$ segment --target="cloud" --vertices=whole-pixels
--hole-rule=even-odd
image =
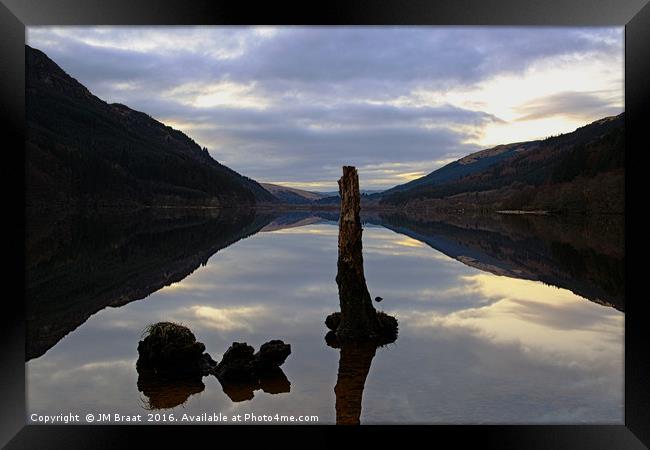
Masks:
[[[103,100],[125,104],[181,129],[202,145],[208,147],[215,158],[234,169],[260,181],[317,184],[334,189],[341,164],[355,164],[363,168],[376,168],[362,176],[364,189],[386,188],[437,168],[444,162],[480,149],[486,142],[531,139],[556,133],[613,112],[622,105],[622,28],[476,27],[28,27],[28,44],[40,49]],[[550,88],[540,81],[556,73],[566,75]],[[539,121],[525,127],[525,122],[551,116],[561,117],[563,121]],[[568,82],[582,77],[590,86],[582,89]],[[512,87],[516,84],[518,93],[511,102]]]
[[[535,99],[520,106],[514,110],[522,116],[516,120],[523,121],[542,119],[555,116],[574,118],[585,121],[594,116],[602,117],[617,114],[621,111],[618,102],[618,98],[612,98],[605,93],[593,92],[559,92],[559,93],[548,96]]]

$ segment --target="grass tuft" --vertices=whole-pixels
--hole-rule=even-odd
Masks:
[[[178,346],[190,345],[196,342],[196,338],[189,328],[179,323],[169,322],[158,322],[147,326],[143,332],[142,337],[149,337],[153,341],[160,345],[171,344]]]

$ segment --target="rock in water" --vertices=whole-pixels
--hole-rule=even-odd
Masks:
[[[253,348],[247,344],[234,342],[230,348],[225,352],[222,360],[213,372],[221,384],[224,391],[232,401],[238,402],[253,399],[255,390],[262,389],[266,392],[274,394],[290,391],[290,383],[279,366],[283,364],[291,352],[291,346],[280,340],[272,340],[262,345],[256,354]]]
[[[217,364],[208,353],[204,353],[200,363],[201,373],[204,377],[212,373],[216,370]]]
[[[159,322],[148,327],[145,332],[146,336],[138,345],[138,352],[139,356],[136,366],[138,370],[152,370],[160,374],[165,374],[169,376],[185,376],[200,375],[206,361],[203,356],[205,345],[197,341],[193,333],[185,326],[169,322]]]
[[[254,348],[245,343],[240,343],[234,342],[230,348],[225,352],[221,362],[216,367],[214,373],[217,378],[224,381],[247,381],[257,379],[263,376],[265,372],[271,371],[280,367],[291,353],[291,346],[280,340],[272,340],[262,345],[257,353],[254,353]]]
[[[257,370],[268,370],[277,368],[282,365],[291,353],[291,346],[280,340],[272,340],[262,345],[259,350],[255,355],[255,366]]]
[[[138,345],[139,357],[136,366],[138,373],[138,389],[149,398],[149,407],[153,409],[173,407],[183,403],[191,395],[204,389],[202,377],[212,374],[216,376],[222,386],[225,393],[234,401],[252,400],[255,390],[260,389],[272,394],[290,392],[290,383],[280,368],[291,353],[291,346],[280,340],[272,340],[263,344],[258,352],[254,353],[254,348],[246,343],[234,342],[226,351],[221,362],[217,364],[208,353],[204,353],[205,345],[197,341],[194,335],[187,327],[169,322],[161,322],[149,326],[145,332],[146,336]]]
[[[376,298],[375,296],[375,300],[376,302],[380,302],[384,299],[381,297],[377,296]]]
[[[222,360],[217,366],[214,372],[216,377],[222,380],[247,381],[255,378],[254,358],[254,348],[246,343],[233,342],[233,343],[224,354]]]

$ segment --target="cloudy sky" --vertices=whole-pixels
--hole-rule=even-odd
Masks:
[[[474,27],[29,27],[26,43],[45,52],[66,71],[105,101],[124,103],[188,134],[222,163],[257,180],[313,190],[335,190],[342,164],[358,166],[361,184],[364,189],[383,189],[414,179],[471,152],[499,144],[545,137],[570,131],[589,122],[624,111],[623,28]]]

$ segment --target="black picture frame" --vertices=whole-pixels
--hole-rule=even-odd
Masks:
[[[201,438],[220,446],[226,441],[243,442],[259,439],[284,445],[295,442],[302,446],[333,446],[343,434],[360,433],[365,437],[405,439],[406,446],[416,442],[411,433],[425,434],[416,438],[433,445],[450,442],[460,445],[472,443],[489,448],[594,449],[643,448],[650,445],[650,371],[647,327],[641,304],[648,299],[630,296],[630,235],[632,223],[629,219],[635,154],[649,147],[643,138],[650,107],[650,7],[647,0],[567,0],[542,2],[534,0],[466,0],[444,1],[410,0],[333,0],[321,2],[284,3],[211,0],[0,0],[0,40],[1,122],[5,126],[2,179],[6,201],[10,260],[6,281],[15,288],[14,294],[5,294],[1,345],[0,398],[2,402],[0,421],[0,443],[8,448],[114,448],[137,439],[153,446],[155,442],[180,445]],[[528,25],[581,26],[597,25],[625,26],[626,191],[626,310],[625,333],[625,426],[425,426],[340,428],[321,426],[295,427],[203,426],[46,426],[26,425],[24,342],[24,202],[19,190],[24,184],[24,59],[25,27],[31,25],[74,25],[80,25],[226,24],[381,25]]]

